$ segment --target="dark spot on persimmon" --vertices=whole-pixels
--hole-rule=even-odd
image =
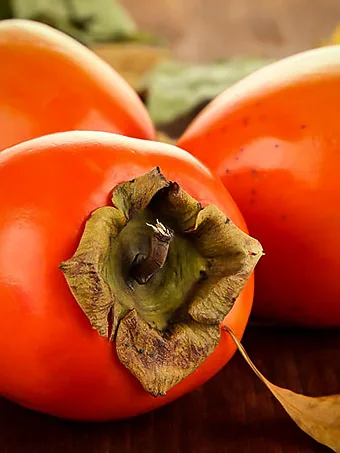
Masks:
[[[274,148],[278,148],[279,146],[280,145],[276,143],[274,146],[276,147]]]
[[[253,174],[257,174],[257,170],[256,169],[252,169],[251,172]]]
[[[252,189],[251,192],[251,194],[255,195],[256,194],[256,190],[254,189]]]
[[[238,161],[239,160],[239,156],[236,155],[235,157],[235,161]]]
[[[250,204],[254,204],[255,203],[255,199],[252,197],[250,200]]]
[[[225,169],[225,173],[227,174],[230,173],[230,169],[226,168],[228,169]]]
[[[308,126],[304,124],[299,127],[302,129],[306,129],[307,127]]]
[[[245,127],[248,126],[249,122],[249,118],[248,117],[244,117],[242,121],[243,121],[243,124]]]
[[[284,214],[281,215],[281,220],[284,221],[287,219],[287,216]]]
[[[240,153],[243,153],[244,152],[244,148],[242,146],[239,150]]]

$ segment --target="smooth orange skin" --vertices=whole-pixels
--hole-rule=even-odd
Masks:
[[[1,126],[0,143],[0,150],[42,135],[71,130],[97,130],[118,133],[136,138],[155,139],[155,131],[146,109],[133,89],[109,66],[88,49],[68,36],[48,26],[36,22],[16,19],[0,21],[0,122]]]
[[[199,369],[171,390],[166,397],[155,398],[146,393],[138,381],[118,361],[113,344],[93,330],[72,295],[58,265],[73,255],[79,242],[86,220],[92,211],[101,206],[110,205],[110,194],[117,184],[145,173],[158,165],[166,177],[178,183],[204,205],[213,203],[226,213],[239,227],[246,231],[245,223],[237,207],[219,180],[191,155],[174,146],[99,132],[67,132],[35,139],[4,151],[0,155],[0,352],[0,394],[27,407],[65,418],[84,420],[102,420],[129,417],[162,406],[207,381],[229,360],[235,351],[235,345],[224,330],[220,344]],[[253,280],[252,276],[225,321],[241,339],[250,313],[253,295]]]
[[[261,241],[266,255],[260,262],[256,270],[256,288],[253,315],[266,320],[283,323],[320,327],[340,326],[340,233],[340,124],[339,117],[340,95],[340,45],[306,52],[270,65],[239,82],[221,95],[206,108],[180,138],[178,145],[196,156],[220,177],[243,213],[251,234]]]

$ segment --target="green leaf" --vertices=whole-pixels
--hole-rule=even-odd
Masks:
[[[9,19],[13,18],[13,14],[11,2],[10,0],[1,0],[0,3],[0,20]]]
[[[115,0],[52,0],[12,0],[13,17],[31,19],[48,24],[62,31],[87,44],[100,41],[117,41],[126,40],[135,41],[146,40],[147,38],[139,33],[135,23],[127,11]]]
[[[40,16],[49,16],[53,17],[56,22],[59,20],[65,20],[67,17],[67,12],[65,8],[63,0],[54,0],[53,2],[46,0],[12,0],[12,5],[14,16],[17,18],[29,19],[33,17]]]
[[[116,37],[133,35],[137,30],[136,25],[129,13],[115,0],[73,0],[74,10],[78,18],[83,19],[92,18],[87,30],[90,36],[93,41],[113,41]]]
[[[147,106],[150,114],[155,124],[160,124],[170,122],[179,117],[189,112],[196,106],[205,101],[210,100],[240,79],[271,62],[271,60],[267,59],[243,57],[239,57],[213,63],[208,65],[197,65],[169,60],[161,62],[149,76],[147,82],[149,95],[147,101]]]

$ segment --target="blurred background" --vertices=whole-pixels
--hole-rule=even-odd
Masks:
[[[187,60],[205,62],[240,54],[246,54],[271,57],[282,57],[314,46],[319,43],[328,39],[340,20],[340,2],[336,0],[199,0],[122,0],[121,4],[125,6],[142,29],[147,30],[167,39],[176,57]]]
[[[213,98],[231,84],[256,69],[276,59],[318,46],[340,42],[340,0],[126,0],[0,0],[0,15],[2,19],[12,17],[26,18],[44,22],[69,34],[93,50],[117,70],[129,82],[142,98],[159,130],[174,138],[178,136],[192,118]]]

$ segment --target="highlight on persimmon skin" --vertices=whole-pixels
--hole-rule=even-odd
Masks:
[[[205,206],[212,203],[246,233],[245,221],[235,203],[221,183],[207,168],[191,155],[174,146],[145,140],[139,140],[113,134],[81,131],[55,134],[28,141],[0,153],[0,196],[1,200],[0,221],[0,280],[0,394],[27,407],[65,418],[83,420],[104,420],[130,417],[164,405],[204,383],[226,364],[235,352],[235,345],[227,332],[221,331],[221,340],[210,356],[191,374],[170,390],[165,397],[155,398],[145,391],[136,378],[121,364],[111,343],[95,331],[74,298],[59,266],[74,254],[90,214],[100,207],[108,206],[113,188],[125,181],[129,181],[159,166],[168,180],[177,181],[180,187]],[[253,278],[252,275],[223,322],[241,338],[248,320],[253,298]]]
[[[0,57],[1,61],[0,82],[0,121],[1,125],[0,150],[42,135],[70,130],[95,130],[112,132],[143,139],[155,139],[155,131],[146,109],[135,92],[120,75],[91,51],[70,37],[46,25],[28,20],[13,19],[0,21]]]
[[[338,226],[340,221],[340,154],[340,124],[338,120],[340,100],[340,46],[331,46],[302,53],[270,65],[245,78],[216,98],[192,123],[178,141],[178,145],[196,156],[219,176],[237,203],[246,219],[251,234],[260,240],[267,256],[259,264],[256,270],[256,289],[253,316],[274,322],[319,327],[329,327],[340,326],[340,279],[340,239]]]

